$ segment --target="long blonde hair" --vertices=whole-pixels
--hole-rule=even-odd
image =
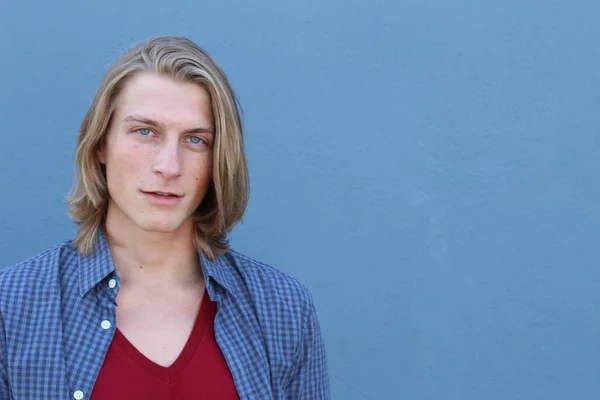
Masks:
[[[135,74],[145,71],[156,72],[180,81],[198,83],[210,93],[215,128],[212,183],[203,201],[194,214],[196,225],[195,246],[213,261],[215,256],[225,253],[229,247],[227,235],[244,214],[249,196],[249,180],[242,133],[241,112],[234,92],[224,72],[208,54],[190,39],[176,36],[161,36],[140,43],[119,57],[105,75],[93,101],[81,124],[77,143],[76,160],[78,176],[75,184],[67,199],[70,215],[79,226],[79,231],[74,243],[84,255],[93,251],[98,232],[103,226],[108,204],[108,192],[106,178],[98,158],[98,150],[105,140],[108,128],[116,107],[116,100],[125,83]]]

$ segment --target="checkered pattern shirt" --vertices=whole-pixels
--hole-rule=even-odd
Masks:
[[[115,331],[116,321],[116,295],[121,284],[104,233],[100,232],[94,252],[84,257],[71,240],[28,260],[0,271],[0,400],[38,400],[88,399]],[[295,280],[275,269],[235,252],[231,251],[212,262],[200,253],[200,258],[209,297],[219,305],[214,324],[216,338],[229,367],[241,399],[331,399],[325,351],[312,299],[307,289]]]

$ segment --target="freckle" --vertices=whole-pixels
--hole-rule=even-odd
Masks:
[[[200,179],[197,177],[194,179],[197,181]]]

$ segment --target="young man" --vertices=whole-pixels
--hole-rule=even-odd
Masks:
[[[0,272],[0,399],[150,400],[155,399],[329,399],[330,393],[325,352],[311,295],[300,283],[278,271],[229,249],[227,234],[244,213],[248,197],[248,179],[237,100],[224,73],[210,57],[192,41],[179,37],[159,37],[140,44],[122,55],[108,71],[81,126],[76,155],[79,179],[69,199],[71,215],[80,227],[77,238]]]

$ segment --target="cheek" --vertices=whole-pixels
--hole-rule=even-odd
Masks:
[[[125,167],[124,171],[137,171],[140,167],[143,164],[144,160],[148,158],[148,154],[144,153],[144,149],[140,148],[138,144],[133,144],[124,148],[123,151],[120,155],[124,167]]]
[[[202,171],[200,172],[196,172],[194,175],[194,180],[196,187],[200,190],[201,190],[210,183],[211,177],[210,171]]]
[[[212,179],[212,157],[205,156],[205,157],[198,158],[198,157],[185,160],[186,163],[189,167],[186,172],[189,176],[193,176],[195,181],[199,183],[203,181]]]
[[[129,182],[134,181],[138,181],[142,166],[149,155],[145,153],[143,148],[140,148],[139,144],[131,144],[129,145],[121,146],[114,148],[108,161],[107,168],[110,172],[110,178],[120,187],[124,187]]]
[[[200,168],[195,168],[191,175],[193,176],[193,184],[195,187],[196,195],[199,196],[204,195],[206,191],[209,186],[212,179],[212,175],[211,164],[208,162],[203,162]]]

